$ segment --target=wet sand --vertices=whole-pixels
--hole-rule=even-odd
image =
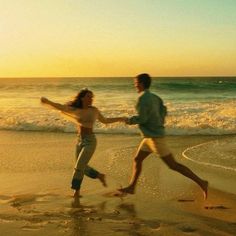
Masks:
[[[82,199],[73,200],[70,182],[74,161],[74,147],[76,139],[74,134],[31,132],[22,132],[0,131],[0,138],[0,235],[115,235],[234,235],[236,231],[236,204],[235,173],[230,173],[213,168],[199,165],[183,158],[181,154],[186,148],[205,142],[226,137],[206,136],[189,136],[167,137],[170,146],[177,159],[188,166],[196,173],[210,182],[209,195],[205,202],[198,186],[184,177],[168,169],[156,156],[152,155],[145,163],[136,194],[122,198],[116,197],[110,197],[108,193],[120,186],[126,185],[129,179],[133,154],[140,138],[137,136],[98,134],[98,148],[91,162],[94,167],[107,174],[108,187],[104,189],[99,181],[85,178],[82,188]]]

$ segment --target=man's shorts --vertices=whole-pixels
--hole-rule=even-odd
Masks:
[[[166,156],[170,154],[172,154],[171,153],[167,145],[166,146],[165,138],[163,137],[160,137],[156,138],[144,138],[141,142],[138,148],[138,152],[141,151],[150,152],[154,152],[158,154],[162,157]]]

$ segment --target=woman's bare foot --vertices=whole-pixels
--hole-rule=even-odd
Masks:
[[[80,190],[75,190],[74,195],[73,194],[74,198],[81,198],[82,196],[80,194]]]
[[[107,187],[106,178],[105,174],[102,174],[100,173],[97,178],[98,178],[104,187]]]
[[[119,192],[126,194],[134,194],[135,193],[134,188],[135,187],[130,186],[126,186],[128,187],[118,189]]]

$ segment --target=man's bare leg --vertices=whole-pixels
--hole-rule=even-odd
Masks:
[[[129,185],[127,187],[118,189],[120,193],[121,192],[123,193],[134,194],[135,192],[135,190],[137,182],[142,170],[142,163],[145,158],[151,153],[145,151],[139,150],[135,156],[133,162],[133,164],[132,177],[131,177]]]
[[[168,165],[168,167],[171,169],[178,172],[187,177],[191,179],[199,185],[203,191],[204,197],[204,199],[207,199],[208,185],[208,181],[204,180],[200,178],[195,174],[187,167],[177,162],[176,161],[173,156],[174,155],[170,154],[168,155],[160,158]]]

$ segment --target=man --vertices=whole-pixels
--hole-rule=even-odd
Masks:
[[[166,145],[164,135],[165,137],[165,132],[164,123],[166,112],[166,108],[163,104],[162,99],[158,96],[150,92],[149,88],[151,84],[151,77],[147,74],[144,73],[137,76],[134,80],[134,85],[139,95],[138,101],[136,107],[137,112],[137,116],[133,116],[129,118],[127,118],[126,123],[130,125],[138,124],[142,134],[143,138],[139,146],[136,154],[133,161],[133,172],[128,186],[124,188],[119,189],[120,194],[134,194],[137,182],[139,177],[141,173],[142,166],[142,162],[153,152],[157,153],[163,161],[167,164],[169,168],[191,179],[199,185],[203,191],[204,199],[207,199],[208,182],[200,178],[195,174],[187,167],[177,162],[176,161]]]

